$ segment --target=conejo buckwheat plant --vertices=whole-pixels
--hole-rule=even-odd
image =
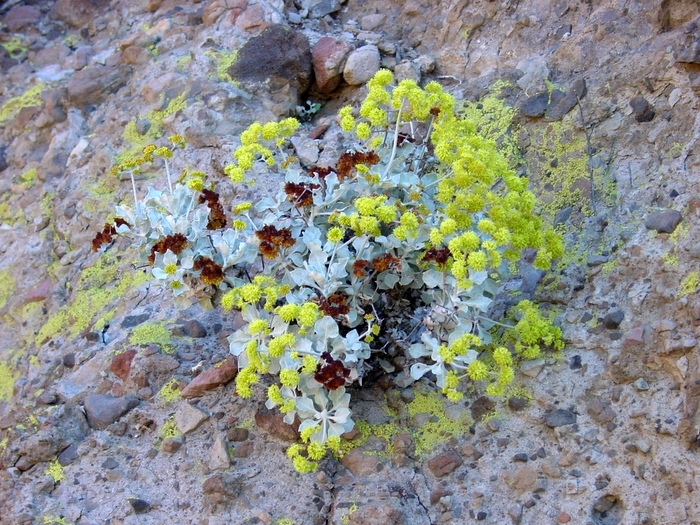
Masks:
[[[484,381],[489,395],[499,395],[514,378],[514,361],[539,357],[545,348],[560,349],[563,345],[561,331],[528,300],[513,308],[514,325],[500,323],[487,317],[501,277],[526,247],[538,251],[533,265],[546,270],[563,252],[562,238],[544,225],[535,213],[535,197],[527,189],[527,180],[514,174],[494,143],[478,135],[474,123],[455,116],[455,100],[433,81],[422,88],[408,79],[394,85],[393,73],[382,69],[368,82],[368,93],[357,113],[349,106],[339,110],[339,125],[355,145],[332,165],[303,169],[289,152],[286,141],[300,126],[295,119],[252,125],[243,132],[226,174],[238,185],[265,172],[278,172],[284,179],[277,197],[225,206],[200,171],[187,172],[173,184],[169,161],[175,149],[186,146],[182,136],[171,137],[172,147],[146,146],[142,156],[115,167],[113,171],[134,174],[157,157],[163,158],[167,179],[166,190],[150,189],[140,200],[134,186],[134,206],[117,206],[117,219],[94,238],[95,251],[119,233],[137,244],[155,279],[171,289],[181,306],[214,297],[226,311],[239,310],[246,325],[229,336],[230,350],[238,358],[237,393],[245,399],[264,373],[277,377],[267,390],[267,408],[278,407],[288,424],[298,419],[302,442],[291,446],[287,453],[298,471],[311,472],[328,451],[339,451],[343,434],[354,428],[347,387],[362,380],[375,364],[391,372],[389,357],[402,350],[410,365],[408,382],[429,374],[450,400],[460,400],[467,382]],[[419,312],[422,319],[396,344],[384,336],[400,301]]]

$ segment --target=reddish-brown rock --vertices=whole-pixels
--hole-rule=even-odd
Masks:
[[[97,18],[98,11],[109,5],[109,0],[57,0],[50,11],[50,17],[62,21],[69,26],[76,28],[84,27]]]
[[[367,456],[362,450],[355,448],[341,458],[341,462],[354,476],[365,476],[376,472],[379,461],[377,455]]]
[[[350,45],[341,40],[330,37],[322,37],[314,46],[312,50],[312,58],[316,82],[319,92],[324,93],[329,93],[335,90],[339,85],[342,79],[342,73],[347,57],[352,49]]]
[[[42,301],[46,299],[50,294],[53,288],[53,283],[51,279],[45,279],[32,287],[25,297],[25,304]]]
[[[274,437],[286,441],[293,442],[299,439],[298,427],[300,422],[298,420],[292,425],[288,424],[283,421],[283,415],[272,413],[267,414],[259,412],[255,416],[255,421],[256,425],[267,432]]]
[[[137,353],[137,349],[130,349],[119,354],[114,357],[110,366],[110,371],[113,373],[123,381],[126,381],[130,372],[133,359]]]
[[[27,26],[31,27],[38,23],[41,18],[41,11],[34,6],[25,6],[21,5],[15,7],[8,11],[3,20],[7,28],[11,32],[18,32]]]
[[[453,449],[452,449],[442,453],[428,461],[428,468],[435,477],[442,477],[449,474],[462,465],[463,460],[459,453]]]
[[[238,370],[237,362],[234,357],[230,357],[219,365],[211,368],[203,372],[190,382],[181,392],[181,397],[186,398],[190,398],[200,396],[205,392],[227,383],[233,379],[236,375]]]

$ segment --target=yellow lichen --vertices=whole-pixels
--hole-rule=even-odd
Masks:
[[[0,309],[4,308],[7,303],[8,298],[12,295],[14,289],[15,281],[12,275],[12,273],[10,269],[6,270],[0,271]]]
[[[14,59],[19,59],[27,52],[27,48],[18,37],[12,37],[7,41],[0,44],[0,47],[4,48],[10,57]]]
[[[125,151],[117,156],[115,160],[115,164],[119,164],[138,156],[146,145],[154,142],[163,136],[164,132],[164,120],[171,115],[187,107],[186,94],[184,91],[183,93],[169,101],[167,108],[160,110],[152,110],[136,119],[129,122],[125,127],[122,137],[132,146]],[[136,124],[138,120],[146,120],[150,123],[150,127],[147,132],[142,135],[136,131]]]
[[[61,333],[72,339],[90,327],[96,316],[116,298],[122,296],[131,290],[151,279],[150,275],[142,272],[120,272],[119,266],[105,254],[91,267],[82,271],[72,302],[67,306],[62,308],[51,317],[40,329],[35,341],[38,346]]]
[[[175,348],[172,344],[172,335],[169,329],[162,324],[144,324],[134,328],[129,338],[129,343],[136,345],[158,344],[164,353],[171,354],[175,352]]]
[[[163,423],[161,427],[160,434],[163,439],[170,438],[174,438],[179,436],[180,434],[174,421],[171,417]]]
[[[41,93],[48,88],[44,83],[37,83],[28,89],[22,94],[7,100],[0,108],[0,125],[15,116],[22,108],[29,107],[39,106],[43,104]]]
[[[0,401],[9,401],[12,396],[15,382],[19,377],[19,372],[13,372],[13,371],[9,363],[4,361],[0,361]]]
[[[36,168],[32,168],[23,173],[15,178],[15,182],[24,186],[25,189],[30,189],[36,184],[37,172]]]
[[[173,378],[168,382],[163,385],[158,394],[158,395],[164,402],[169,403],[173,402],[179,399],[180,395],[180,388],[178,379]]]
[[[421,457],[430,452],[437,446],[448,441],[453,437],[457,437],[465,433],[473,422],[466,412],[457,420],[448,419],[445,415],[445,408],[447,401],[441,393],[435,392],[422,393],[417,392],[414,399],[407,407],[409,416],[413,417],[419,414],[431,414],[430,419],[420,428],[413,432],[416,456]]]
[[[54,460],[50,462],[46,472],[46,474],[53,478],[55,484],[65,479],[65,474],[63,468],[63,466],[59,463],[58,459],[54,459]]]
[[[685,278],[682,280],[677,292],[676,295],[677,298],[687,297],[689,295],[693,294],[700,286],[700,274],[696,270],[687,274]]]
[[[65,518],[56,516],[51,516],[49,517],[44,517],[43,520],[43,525],[71,525]]]
[[[230,82],[235,83],[230,75],[229,76],[228,69],[236,62],[238,51],[229,52],[209,50],[204,54],[215,61],[217,77],[221,82]]]

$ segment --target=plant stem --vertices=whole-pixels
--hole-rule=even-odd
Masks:
[[[397,116],[394,134],[393,141],[392,151],[384,173],[382,177],[386,177],[390,170],[392,164],[395,157],[397,147],[400,122],[401,112],[401,108],[397,111]]]

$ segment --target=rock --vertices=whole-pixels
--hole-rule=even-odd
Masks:
[[[229,442],[242,442],[248,439],[249,435],[249,431],[244,428],[237,427],[228,430],[226,435]]]
[[[77,460],[79,456],[78,452],[78,448],[76,444],[71,444],[57,456],[58,461],[61,466],[67,466],[73,463]]]
[[[552,411],[545,415],[545,422],[548,427],[553,428],[562,426],[571,425],[576,423],[576,415],[573,411],[565,409],[557,409]]]
[[[182,402],[176,411],[174,420],[178,431],[184,435],[194,431],[197,428],[205,421],[209,418],[209,415],[187,402]]]
[[[642,123],[646,122],[650,122],[654,118],[655,114],[653,108],[649,102],[643,97],[633,97],[629,103],[631,107],[636,121]]]
[[[336,12],[341,9],[342,0],[308,0],[309,17],[314,18],[322,18],[328,15]]]
[[[154,56],[147,50],[139,46],[127,46],[122,52],[119,59],[119,63],[126,65],[144,65],[149,63]]]
[[[562,473],[561,469],[553,459],[547,459],[541,463],[540,466],[541,469],[544,474],[552,478],[556,478],[557,479],[561,477]]]
[[[344,466],[355,476],[366,476],[376,472],[379,462],[378,457],[375,455],[369,456],[357,447],[341,458],[340,462]]]
[[[436,456],[429,460],[427,464],[428,468],[435,477],[439,478],[448,475],[463,464],[463,459],[456,450],[451,449]]]
[[[383,504],[369,504],[360,506],[357,511],[350,513],[348,517],[348,523],[351,525],[404,525],[405,521],[403,515],[399,510],[387,503]]]
[[[139,404],[139,400],[131,397],[122,397],[116,398],[108,395],[100,394],[87,395],[83,403],[89,424],[93,429],[104,429]]]
[[[242,444],[238,446],[234,449],[234,458],[246,458],[251,456],[254,452],[254,444],[251,440],[247,442]]]
[[[186,322],[182,327],[183,332],[187,337],[198,338],[203,338],[207,336],[207,331],[203,324],[199,321],[195,319]]]
[[[119,466],[119,464],[113,457],[109,457],[101,464],[101,468],[110,470],[115,468]]]
[[[557,523],[567,523],[571,521],[571,517],[568,513],[564,512],[562,512],[558,515],[557,519]]]
[[[523,409],[527,406],[528,402],[527,398],[521,397],[513,397],[508,399],[508,406],[511,410],[515,411],[519,411]]]
[[[109,370],[123,381],[126,381],[130,372],[133,359],[137,353],[137,349],[131,349],[116,355],[113,359]]]
[[[377,29],[381,29],[386,22],[386,15],[378,13],[376,14],[370,14],[362,16],[360,22],[360,26],[363,31],[373,31]]]
[[[535,469],[529,466],[522,466],[516,470],[514,474],[508,473],[504,474],[504,481],[510,486],[519,492],[523,492],[527,490],[532,490],[537,480],[537,473]]]
[[[545,120],[550,121],[555,121],[560,120],[574,108],[577,104],[579,99],[583,99],[587,93],[586,84],[584,78],[579,78],[571,86],[564,97],[560,99],[557,103],[552,105],[547,111],[545,115]]]
[[[161,444],[161,451],[172,454],[178,451],[182,447],[183,443],[183,438],[180,436],[171,437],[165,438]]]
[[[315,165],[319,156],[319,146],[317,141],[303,136],[292,136],[290,141],[294,147],[297,154],[297,157],[302,166],[309,168]]]
[[[548,109],[553,105],[558,103],[565,95],[565,93],[559,90],[554,90],[551,92],[543,92],[529,97],[522,102],[519,107],[521,113],[528,117],[536,118],[543,117]]]
[[[215,366],[201,373],[188,384],[181,392],[181,397],[186,399],[201,396],[207,391],[216,388],[229,382],[236,376],[238,369],[237,362],[235,357],[230,357],[217,366]]]
[[[149,320],[152,314],[149,313],[144,313],[144,314],[125,316],[123,320],[120,325],[121,328],[132,328],[141,324]]]
[[[507,513],[511,520],[514,525],[520,525],[522,521],[523,511],[523,504],[517,503],[508,508]]]
[[[474,401],[471,406],[471,415],[475,422],[480,422],[484,416],[495,408],[496,404],[493,400],[485,396],[481,396]]]
[[[246,89],[255,93],[261,89],[271,93],[282,92],[288,88],[289,99],[297,105],[311,84],[313,73],[312,57],[309,42],[303,33],[275,23],[267,28],[258,36],[247,41],[238,52],[236,60],[226,72]]]
[[[205,507],[212,510],[230,503],[238,497],[242,489],[242,485],[240,480],[229,475],[221,473],[217,473],[205,480],[202,486],[202,492],[204,496]]]
[[[98,15],[98,11],[110,4],[109,0],[57,0],[52,7],[48,15],[54,19],[59,20],[74,28],[81,28],[95,21]]]
[[[265,14],[262,8],[256,4],[251,6],[248,6],[242,11],[235,15],[235,23],[236,27],[249,31],[254,28],[264,28],[268,26],[268,24],[265,20]]]
[[[50,279],[46,279],[34,285],[26,295],[24,300],[25,304],[31,304],[29,303],[44,301],[48,297],[49,297],[53,289],[53,281]]]
[[[682,63],[696,64],[700,64],[700,40],[696,40],[688,45],[682,47],[677,51],[676,61]]]
[[[129,503],[136,514],[141,514],[149,511],[151,507],[149,503],[145,500],[138,498],[129,498]]]
[[[31,27],[36,25],[42,17],[41,12],[36,6],[29,6],[19,5],[9,10],[3,20],[9,32],[18,32],[27,26]]]
[[[625,314],[622,310],[616,310],[605,315],[603,319],[603,324],[606,329],[617,329],[624,318]]]
[[[527,463],[529,459],[529,457],[527,453],[522,452],[520,453],[516,453],[513,457],[512,461],[515,462],[522,462]]]
[[[673,233],[682,219],[681,213],[672,209],[668,209],[663,211],[657,211],[650,214],[645,221],[645,227],[648,229],[657,231],[659,233]]]
[[[374,74],[379,70],[380,64],[380,54],[378,48],[374,45],[365,45],[352,52],[348,57],[343,70],[343,76],[345,81],[350,85],[359,85],[363,84],[373,77]]]
[[[650,386],[647,381],[643,378],[639,378],[633,382],[638,391],[645,391],[649,390]]]
[[[533,360],[527,360],[522,362],[520,368],[521,373],[529,377],[537,377],[542,370],[545,364],[545,359],[535,359]]]
[[[531,93],[545,88],[545,82],[549,77],[550,72],[544,58],[540,56],[533,56],[533,57],[522,59],[516,66],[517,69],[523,72],[523,76],[517,81],[517,85],[526,93]]]
[[[299,437],[298,426],[299,428],[299,422],[297,421],[292,425],[285,423],[282,414],[266,413],[258,412],[255,416],[256,425],[278,439],[285,441],[292,442],[296,441]]]
[[[421,79],[421,75],[419,67],[412,61],[405,60],[398,64],[394,68],[394,73],[396,81],[399,82],[403,80],[412,80],[419,84]]]
[[[109,95],[115,93],[126,84],[131,74],[130,68],[126,66],[107,66],[95,65],[74,73],[67,85],[67,100],[70,105],[78,107],[89,105],[98,105],[105,101]]]
[[[210,450],[208,464],[208,468],[211,470],[225,470],[229,468],[230,464],[230,460],[224,436],[220,435],[219,434]]]
[[[336,89],[342,80],[342,73],[348,56],[352,49],[350,45],[341,40],[330,37],[322,37],[314,46],[312,50],[312,59],[316,84],[320,93],[330,93]]]
[[[601,424],[607,423],[613,420],[617,415],[610,405],[598,398],[593,398],[587,405],[587,411],[593,420]]]

